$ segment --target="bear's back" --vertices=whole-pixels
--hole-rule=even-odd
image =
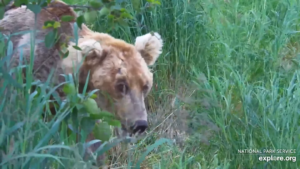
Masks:
[[[34,62],[33,71],[34,78],[45,82],[52,69],[54,69],[54,74],[53,81],[55,85],[64,81],[64,77],[60,76],[63,72],[59,65],[61,58],[57,49],[61,44],[65,40],[66,36],[73,36],[73,28],[72,23],[65,22],[61,22],[61,26],[58,30],[58,35],[61,39],[59,40],[57,44],[50,48],[47,48],[44,41],[45,37],[52,29],[43,29],[44,22],[51,20],[58,20],[56,13],[60,13],[51,8],[46,10],[44,9],[38,14],[35,23],[35,14],[31,10],[24,8],[17,7],[19,8],[13,8],[7,11],[6,12],[3,18],[0,22],[0,27],[3,34],[9,35],[24,31],[29,31],[25,34],[15,35],[11,36],[10,40],[12,41],[13,45],[14,52],[11,59],[11,67],[15,67],[19,65],[20,61],[20,53],[23,58],[22,64],[26,64],[24,62],[25,60],[28,65],[30,62],[30,56],[31,50],[30,46],[31,38],[30,30],[37,30],[35,38]],[[75,15],[72,10],[65,10],[65,14],[62,11],[61,15],[71,15]]]

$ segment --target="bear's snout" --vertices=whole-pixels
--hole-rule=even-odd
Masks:
[[[133,134],[138,133],[136,132],[141,133],[142,133],[148,128],[148,124],[147,121],[143,120],[137,120],[133,126],[131,127],[133,131]]]

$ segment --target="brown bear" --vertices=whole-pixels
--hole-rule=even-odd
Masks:
[[[52,29],[43,29],[44,22],[51,20],[58,21],[63,15],[68,15],[76,17],[76,13],[66,4],[60,1],[55,1],[49,4],[47,9],[43,9],[37,16],[37,21],[35,25],[35,17],[33,12],[23,7],[18,8],[12,7],[7,11],[5,13],[3,18],[0,22],[0,31],[4,34],[8,35],[12,35],[11,40],[13,42],[14,52],[15,50],[12,60],[12,67],[17,66],[19,63],[20,50],[15,49],[22,49],[23,55],[26,62],[29,63],[30,59],[30,41],[32,32],[28,30],[34,30],[36,25],[36,37],[34,37],[36,42],[35,49],[35,54],[34,65],[33,70],[35,70],[34,77],[42,81],[46,80],[52,68],[58,68],[57,73],[54,74],[59,76],[59,73],[63,71],[57,65],[61,58],[59,57],[57,49],[59,49],[60,45],[64,42],[68,36],[72,38],[73,32],[73,22],[61,22],[61,27],[58,28],[58,34],[60,37],[57,43],[54,48],[46,48],[45,43],[38,41],[44,40],[45,36]],[[21,34],[13,35],[14,34],[22,31],[27,31],[29,32],[25,34]],[[55,5],[61,5],[57,8],[52,6]],[[65,80],[61,77],[60,81]],[[11,3],[10,6],[14,6]]]
[[[91,90],[96,89],[107,92],[114,99],[114,104],[109,105],[108,100],[103,100],[99,101],[100,107],[110,112],[115,112],[121,121],[124,129],[134,133],[138,130],[144,131],[147,127],[147,115],[145,107],[144,100],[152,87],[153,81],[153,75],[147,66],[154,64],[161,52],[162,46],[162,41],[159,34],[155,33],[152,36],[150,33],[136,38],[135,45],[132,45],[122,40],[116,39],[109,35],[104,33],[93,32],[87,26],[83,25],[80,33],[84,38],[79,39],[79,46],[83,51],[79,51],[69,46],[70,55],[62,61],[61,66],[65,69],[65,73],[72,73],[73,67],[82,60],[83,55],[87,55],[83,64],[80,69],[81,76],[86,77],[89,70],[90,72],[90,80],[88,88]],[[85,78],[81,78],[79,83],[85,84]],[[133,127],[137,124],[137,128]],[[99,97],[101,99],[105,98]]]
[[[59,54],[60,44],[64,42],[67,36],[73,36],[73,23],[63,22],[58,31],[62,38],[58,40],[57,45],[50,49],[45,47],[43,42],[35,45],[35,54],[33,70],[34,78],[45,82],[51,70],[55,69],[53,84],[58,84],[65,81],[60,74],[66,74],[73,73],[73,67],[79,66],[79,62],[84,60],[79,70],[79,88],[82,88],[85,84],[88,72],[90,72],[90,76],[88,84],[88,91],[96,89],[109,94],[113,101],[111,105],[108,99],[99,93],[97,102],[100,108],[115,114],[121,122],[123,130],[131,134],[138,133],[142,133],[148,128],[147,117],[147,113],[144,100],[152,88],[153,80],[153,75],[148,67],[149,65],[153,65],[162,52],[163,42],[158,33],[150,33],[137,37],[134,45],[127,43],[124,41],[113,37],[108,34],[95,32],[91,31],[84,23],[79,33],[80,37],[78,41],[78,45],[82,50],[77,50],[73,48],[74,42],[69,41],[69,56],[63,60]],[[4,30],[4,34],[10,34],[35,28],[34,15],[32,11],[21,8],[13,8],[6,11],[4,18],[0,22],[0,28]],[[37,18],[37,27],[36,40],[43,40],[45,36],[49,31],[48,29],[42,29],[43,23],[48,20],[54,20],[59,19],[64,15],[77,16],[72,8],[60,1],[55,1],[48,5],[48,9],[42,9]],[[13,66],[19,65],[19,55],[20,49],[23,49],[23,54],[25,59],[29,64],[30,56],[30,47],[25,45],[30,42],[30,34],[14,36],[12,40],[14,47],[13,62]],[[54,4],[59,4],[61,7],[50,7]],[[87,140],[94,139],[91,134]],[[63,98],[63,93],[58,91],[61,95]]]

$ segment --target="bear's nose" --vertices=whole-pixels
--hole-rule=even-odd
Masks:
[[[147,121],[143,120],[139,120],[137,121],[136,121],[134,126],[133,127],[132,126],[133,130],[134,135],[136,132],[142,133],[148,128],[148,124]]]

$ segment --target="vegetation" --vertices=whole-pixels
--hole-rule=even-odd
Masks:
[[[124,3],[124,15],[109,15],[109,11],[93,11],[86,14],[83,10],[79,11],[79,15],[83,14],[86,23],[95,31],[104,32],[133,43],[136,36],[152,31],[159,31],[164,41],[163,54],[152,68],[155,78],[153,89],[147,99],[151,126],[146,136],[125,148],[112,140],[100,153],[112,148],[107,154],[111,168],[128,168],[141,166],[145,168],[202,168],[207,169],[222,168],[300,168],[300,161],[259,161],[260,156],[300,157],[300,74],[299,70],[300,48],[300,2],[296,0],[226,0],[222,1],[208,0],[193,1],[189,0],[172,0],[156,1],[136,0],[132,1],[118,0]],[[33,81],[31,76],[27,76],[28,82],[21,87],[22,79],[12,80],[11,73],[15,70],[5,70],[6,62],[4,58],[0,62],[0,74],[2,81],[0,85],[0,148],[2,152],[0,160],[0,168],[40,168],[45,166],[55,168],[83,168],[92,162],[84,161],[82,156],[84,140],[76,140],[76,134],[68,136],[64,121],[71,113],[72,106],[80,104],[86,100],[85,95],[71,104],[67,104],[63,107],[52,121],[45,123],[40,117],[51,93],[43,90],[48,86]],[[237,150],[256,149],[262,151],[266,149],[295,149],[292,153],[242,154]],[[12,51],[11,43],[4,43],[5,36],[1,35],[0,51],[5,59]],[[91,2],[66,0],[67,3],[75,5],[90,5]],[[40,85],[41,91],[26,92],[32,84]],[[115,6],[116,11],[121,11],[121,6]]]

